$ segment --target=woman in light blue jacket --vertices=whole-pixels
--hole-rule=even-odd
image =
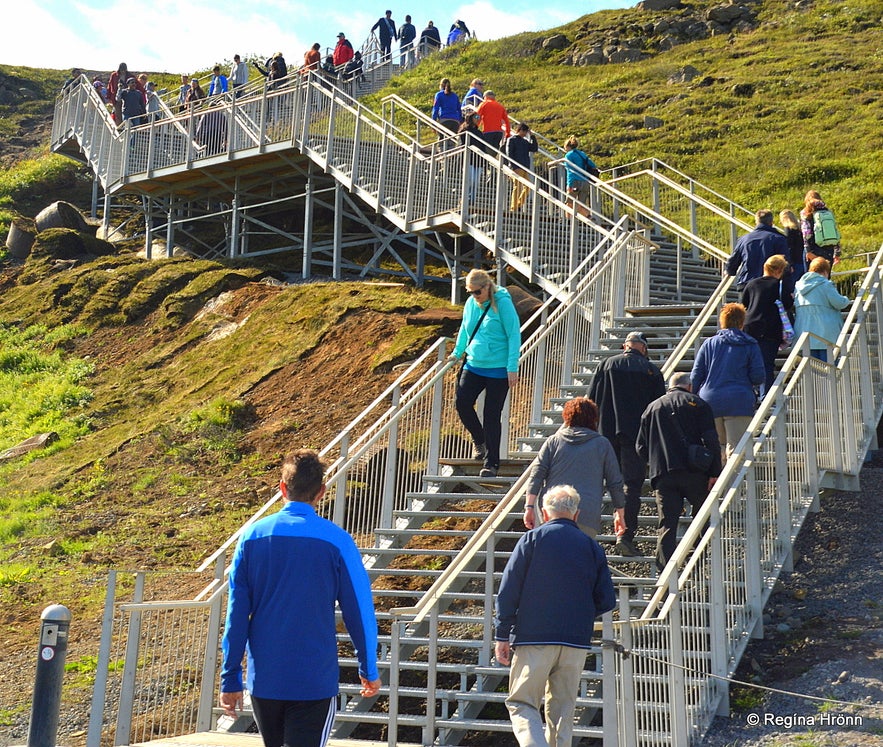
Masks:
[[[473,440],[473,458],[485,462],[480,474],[484,477],[496,476],[500,464],[501,418],[503,406],[510,387],[518,381],[518,362],[520,350],[520,321],[509,292],[503,288],[498,288],[488,273],[474,268],[466,277],[465,284],[470,295],[465,305],[462,323],[456,341],[453,357],[460,360],[466,355],[466,362],[459,376],[456,392],[456,407],[460,418]],[[481,392],[485,393],[483,416],[480,421],[475,411],[475,403]]]
[[[849,298],[840,294],[830,279],[831,263],[820,256],[810,262],[809,270],[795,285],[794,305],[795,309],[795,336],[799,337],[803,332],[809,332],[816,336],[810,338],[810,350],[813,357],[827,362],[827,345],[835,342],[843,326],[842,310],[851,303]]]

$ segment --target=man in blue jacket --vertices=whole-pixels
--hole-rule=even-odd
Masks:
[[[544,497],[542,511],[545,524],[522,535],[505,567],[497,600],[495,623],[495,657],[500,664],[511,664],[509,690],[506,703],[518,745],[570,745],[578,687],[593,632],[595,617],[615,608],[615,593],[605,555],[596,541],[585,535],[576,523],[580,496],[570,485],[559,485],[549,489]],[[545,729],[540,714],[540,707],[545,702]]]
[[[787,240],[783,234],[776,230],[773,224],[773,213],[769,210],[760,210],[756,212],[757,224],[754,230],[737,239],[733,252],[726,263],[726,274],[736,277],[736,287],[740,292],[750,280],[763,276],[763,265],[768,258],[777,254],[789,256],[789,250]]]
[[[242,653],[248,653],[247,679],[254,715],[265,746],[299,745],[321,747],[326,743],[334,718],[336,697],[339,690],[339,671],[334,603],[338,603],[358,657],[362,696],[373,697],[381,687],[376,663],[377,627],[368,577],[353,538],[338,526],[316,514],[315,509],[325,494],[324,465],[315,451],[304,449],[295,452],[283,462],[280,488],[285,504],[279,512],[256,522],[245,530],[235,551],[229,575],[229,599],[223,643],[220,703],[226,714],[234,717],[243,704]]]

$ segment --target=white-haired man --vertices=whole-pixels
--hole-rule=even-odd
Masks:
[[[521,747],[540,745],[570,747],[579,682],[594,629],[595,618],[615,607],[615,594],[605,554],[597,543],[581,531],[576,522],[580,498],[573,486],[558,484],[545,493],[542,509],[544,524],[521,536],[504,570],[497,601],[495,624],[495,657],[503,665],[511,663],[509,693],[506,702],[516,739]],[[545,728],[539,711],[545,704]]]

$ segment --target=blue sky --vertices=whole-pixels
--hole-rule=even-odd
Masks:
[[[60,69],[75,67],[110,71],[124,60],[133,71],[189,73],[232,59],[233,54],[263,59],[280,50],[291,64],[302,61],[304,51],[317,41],[323,48],[333,46],[338,32],[343,31],[356,47],[366,39],[370,28],[388,7],[398,25],[409,13],[419,33],[431,18],[444,36],[454,20],[461,19],[482,39],[493,39],[525,31],[551,28],[597,10],[630,7],[638,0],[588,0],[578,5],[566,0],[549,0],[539,3],[522,0],[478,0],[463,3],[428,0],[406,2],[379,0],[378,4],[345,0],[250,0],[146,0],[139,2],[112,0],[14,0],[14,24],[8,27],[0,51],[1,64]],[[16,33],[12,28],[32,30],[27,33]]]

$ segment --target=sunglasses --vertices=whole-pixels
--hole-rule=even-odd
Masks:
[[[484,292],[485,288],[481,286],[481,288],[470,290],[469,293],[474,296],[479,296]]]

